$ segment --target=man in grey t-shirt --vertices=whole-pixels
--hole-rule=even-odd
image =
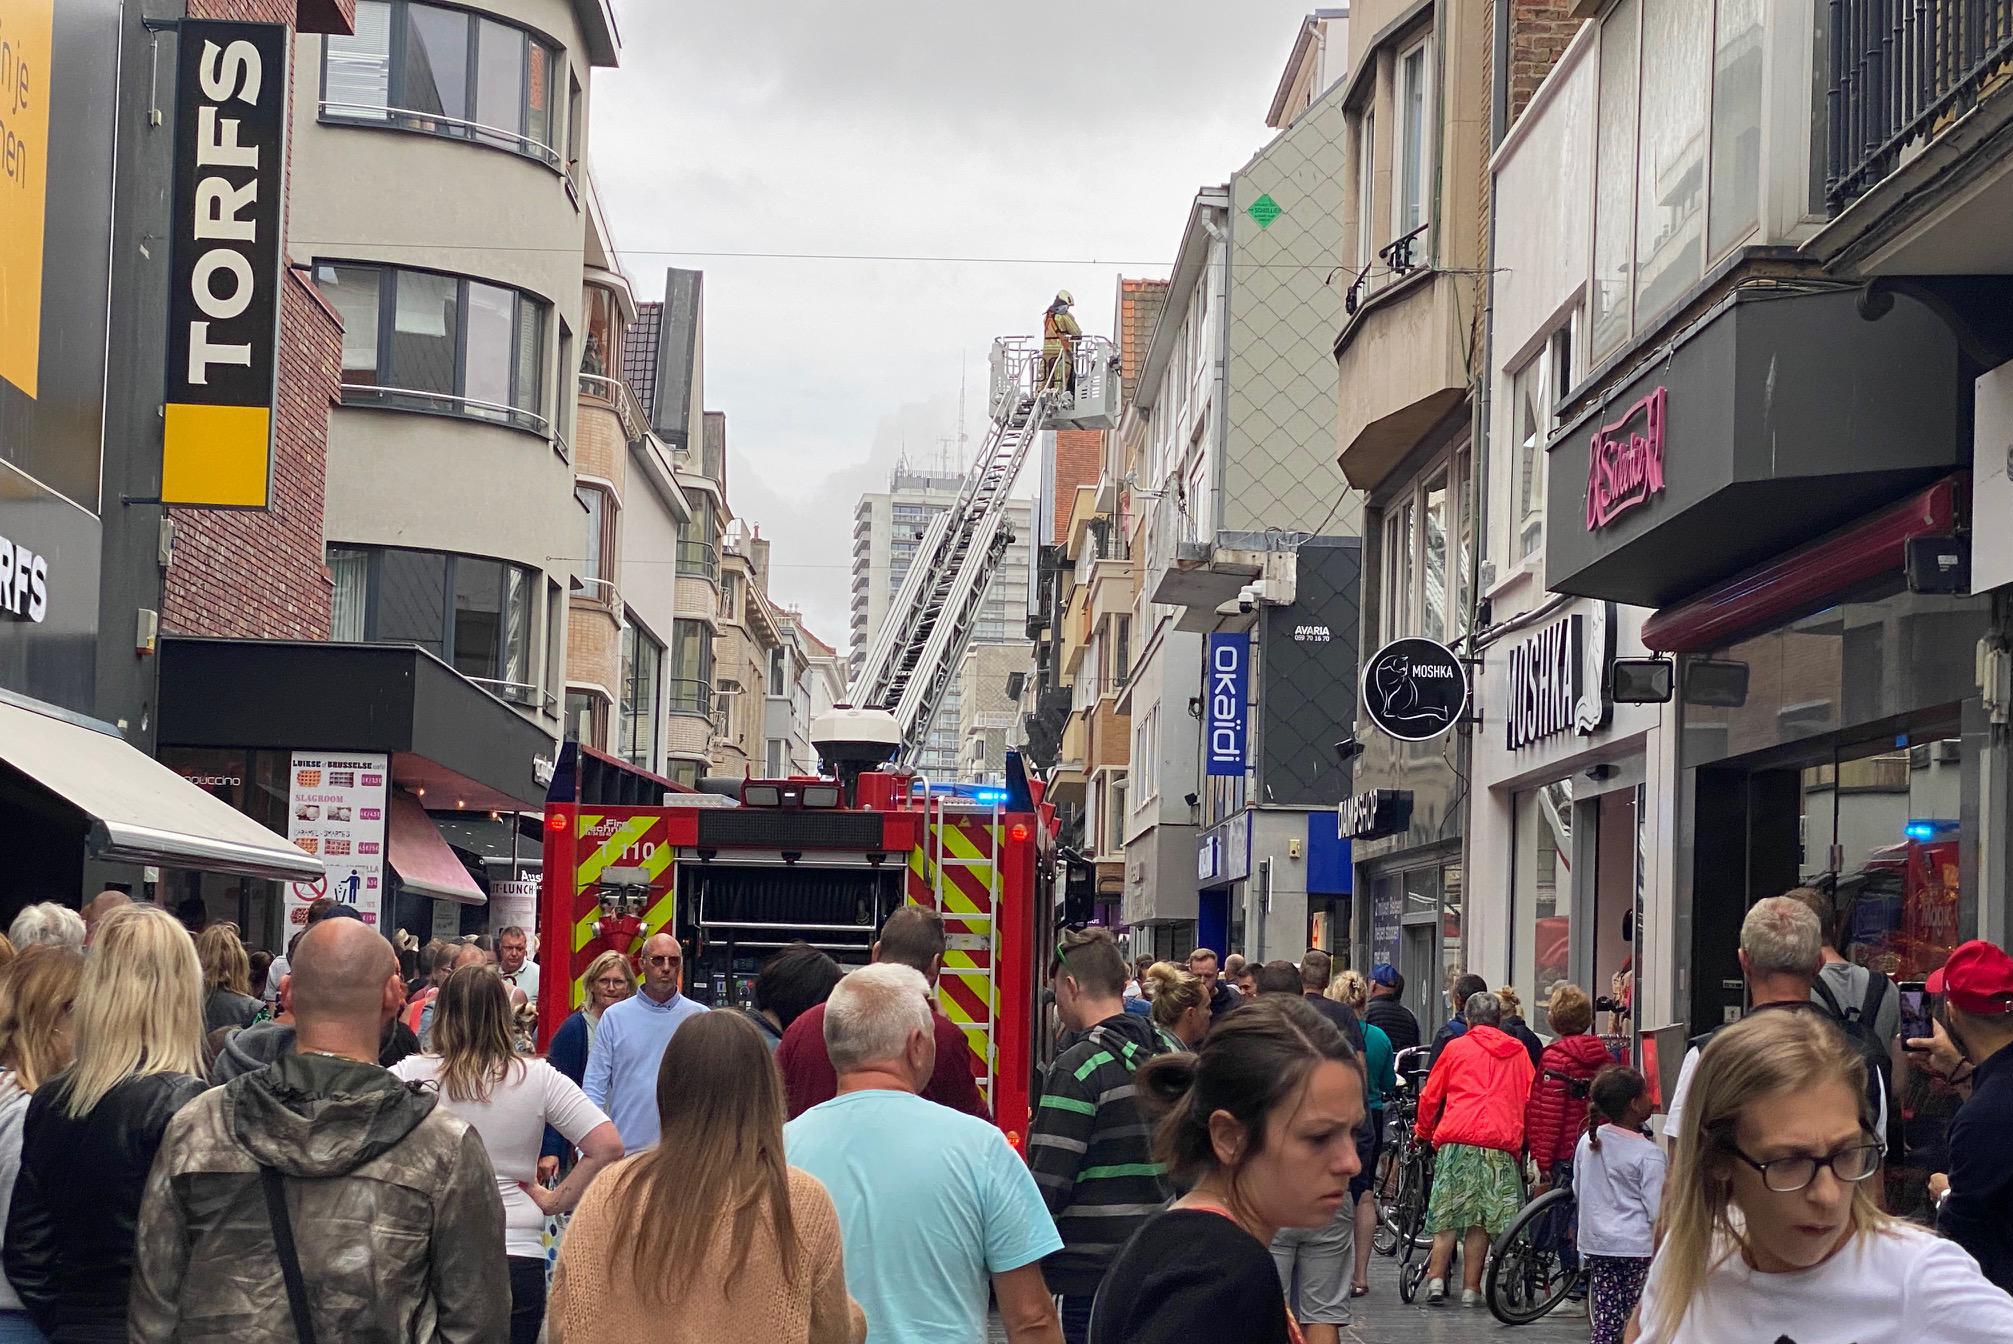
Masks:
[[[1847,960],[1837,949],[1841,921],[1832,895],[1806,886],[1787,893],[1817,915],[1823,937],[1818,985],[1830,995],[1835,1004],[1828,1004],[1817,988],[1813,988],[1811,1000],[1829,1011],[1834,1006],[1842,1014],[1857,1015],[1864,1006],[1875,971]],[[1877,1038],[1891,1047],[1898,1034],[1899,993],[1883,973],[1884,985],[1870,1024]]]

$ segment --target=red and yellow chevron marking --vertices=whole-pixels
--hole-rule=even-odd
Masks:
[[[572,951],[579,955],[595,940],[593,925],[600,916],[598,884],[606,870],[614,866],[639,869],[645,873],[652,893],[643,917],[645,929],[654,930],[670,925],[675,912],[674,863],[677,853],[665,833],[667,820],[661,812],[624,815],[582,812],[575,820],[584,851],[576,868]],[[576,1008],[586,1000],[585,970],[593,957],[575,955],[569,1002]]]
[[[981,1089],[990,1104],[994,1066],[991,1036],[999,1000],[994,980],[993,935],[995,863],[999,837],[989,818],[962,816],[931,821],[922,844],[910,853],[908,896],[910,903],[940,910],[948,945],[937,994],[944,1014],[964,1032]]]

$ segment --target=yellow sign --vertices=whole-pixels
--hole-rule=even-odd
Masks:
[[[0,0],[0,377],[31,397],[37,396],[41,328],[46,185],[49,148],[49,106],[53,61],[53,0]]]

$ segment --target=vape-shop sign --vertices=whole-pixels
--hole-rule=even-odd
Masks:
[[[389,758],[384,754],[295,752],[292,757],[288,802],[288,839],[301,850],[324,861],[325,877],[313,883],[290,883],[287,902],[289,929],[304,928],[308,904],[326,895],[357,909],[367,923],[380,924],[385,883]]]

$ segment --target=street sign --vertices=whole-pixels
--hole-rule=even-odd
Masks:
[[[1465,714],[1471,694],[1467,666],[1444,645],[1421,638],[1405,638],[1391,642],[1376,652],[1365,664],[1362,680],[1362,702],[1371,721],[1384,733],[1401,741],[1420,742],[1432,740],[1448,732]]]

